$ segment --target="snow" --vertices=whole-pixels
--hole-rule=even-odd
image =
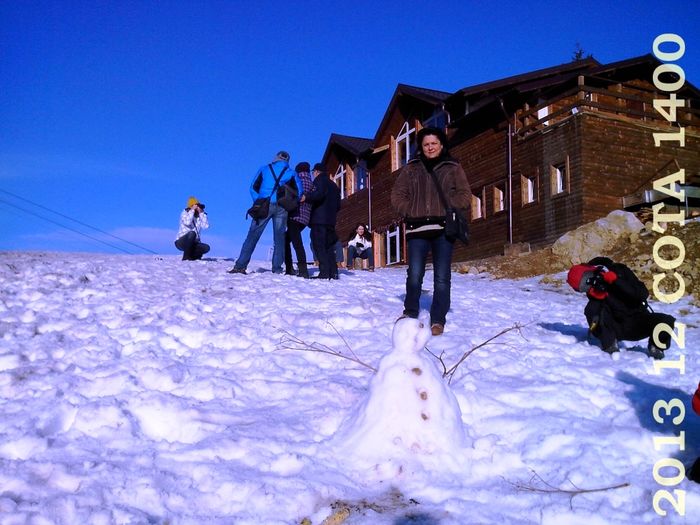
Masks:
[[[271,273],[267,262],[253,261],[250,275],[228,275],[232,260],[180,261],[178,256],[126,256],[93,254],[1,252],[0,267],[0,524],[300,524],[305,517],[314,525],[346,508],[346,524],[560,524],[697,523],[700,507],[700,486],[686,479],[668,488],[654,478],[654,464],[675,457],[688,467],[700,453],[700,420],[689,407],[697,383],[700,310],[686,298],[672,305],[653,303],[654,309],[675,315],[686,325],[685,348],[670,348],[666,361],[685,359],[685,375],[672,368],[655,374],[652,360],[644,354],[646,342],[624,342],[623,351],[612,358],[587,342],[583,297],[566,286],[564,272],[551,279],[496,280],[487,275],[453,274],[452,303],[444,335],[430,338],[425,319],[396,321],[402,310],[406,268],[384,268],[372,273],[342,271],[339,281],[306,280]],[[667,501],[660,505],[669,514],[662,519],[652,508],[653,497],[659,490],[685,490],[685,517],[676,513]],[[469,354],[449,382],[441,374],[472,348],[514,325],[520,325]],[[656,408],[664,423],[654,421],[654,403],[680,398],[686,411],[676,426],[679,409]],[[654,444],[654,437],[674,437],[685,431],[685,447]],[[427,271],[421,308],[428,309],[432,286],[432,271]],[[361,362],[340,358],[320,350],[334,350]],[[673,467],[660,471],[672,479]],[[575,494],[564,491],[606,489]]]

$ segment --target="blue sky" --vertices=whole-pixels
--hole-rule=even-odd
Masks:
[[[0,250],[120,251],[57,225],[62,224],[130,252],[142,251],[88,228],[85,224],[160,253],[177,253],[173,245],[179,214],[190,194],[206,203],[212,227],[203,235],[214,256],[236,257],[248,227],[244,215],[250,204],[248,187],[254,172],[281,148],[291,152],[291,163],[320,160],[331,132],[372,138],[398,82],[447,91],[571,61],[577,43],[603,64],[649,53],[659,33],[677,33],[686,41],[686,54],[679,62],[691,83],[700,86],[700,7],[697,1],[478,2],[474,1],[190,1],[2,1],[0,5]],[[272,237],[268,230],[255,256],[265,257]]]

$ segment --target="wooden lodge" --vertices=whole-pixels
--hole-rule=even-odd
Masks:
[[[322,160],[341,191],[344,202],[335,227],[342,241],[346,241],[357,223],[366,224],[374,236],[375,265],[383,266],[405,262],[405,242],[402,220],[391,207],[390,194],[396,176],[413,154],[415,132],[425,126],[443,127],[448,133],[451,154],[463,165],[472,189],[469,245],[456,244],[454,262],[547,246],[564,233],[618,209],[636,210],[666,199],[665,214],[684,209],[688,217],[700,210],[700,91],[687,81],[675,95],[684,101],[671,123],[654,106],[654,99],[668,99],[670,94],[654,88],[654,69],[661,63],[650,54],[636,58],[604,65],[591,58],[473,86],[451,93],[398,84],[373,139],[331,134]],[[672,201],[652,189],[652,182],[660,177],[678,172],[681,167],[685,169],[685,202]]]

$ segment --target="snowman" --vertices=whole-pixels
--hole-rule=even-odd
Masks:
[[[344,457],[351,457],[356,465],[364,464],[374,469],[382,479],[403,474],[416,463],[433,464],[450,464],[449,457],[457,458],[467,444],[459,405],[432,357],[424,348],[431,336],[428,322],[419,319],[402,318],[395,323],[392,335],[393,350],[380,361],[376,375],[372,378],[367,395],[354,409],[333,438],[337,450]]]

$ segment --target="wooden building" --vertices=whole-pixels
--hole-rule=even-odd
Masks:
[[[336,228],[341,239],[345,241],[358,222],[365,223],[374,234],[375,260],[377,267],[405,262],[405,242],[402,222],[390,205],[390,192],[397,174],[413,154],[415,132],[425,126],[444,127],[448,132],[451,154],[463,165],[473,191],[470,219],[471,242],[468,246],[457,244],[454,262],[549,245],[564,233],[617,209],[636,210],[666,198],[651,188],[654,180],[685,168],[685,202],[668,202],[667,212],[683,208],[689,215],[700,206],[700,91],[687,81],[674,94],[682,100],[671,123],[654,105],[654,100],[669,99],[669,93],[654,88],[654,71],[660,63],[651,54],[605,65],[591,58],[470,87],[451,93],[402,85],[398,85],[373,139],[331,135],[323,160],[345,197]],[[672,84],[678,78],[670,75],[661,79]]]

